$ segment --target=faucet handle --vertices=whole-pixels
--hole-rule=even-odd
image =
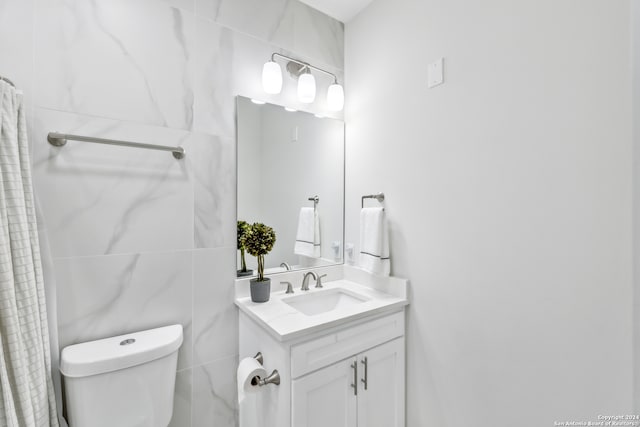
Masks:
[[[323,288],[322,282],[322,278],[326,277],[327,275],[328,274],[324,274],[317,277],[316,284],[315,288]]]
[[[293,294],[294,292],[293,288],[292,283],[284,281],[280,282],[281,286],[282,285],[286,284],[287,285],[286,294]]]

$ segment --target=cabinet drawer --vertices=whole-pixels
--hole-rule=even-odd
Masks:
[[[311,341],[292,346],[291,351],[291,362],[292,378],[296,378],[315,370],[329,365],[397,337],[404,335],[404,311],[383,317],[352,327],[341,330]]]

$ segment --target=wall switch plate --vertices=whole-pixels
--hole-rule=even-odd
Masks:
[[[431,88],[435,87],[444,83],[444,58],[441,58],[428,65],[428,87]]]

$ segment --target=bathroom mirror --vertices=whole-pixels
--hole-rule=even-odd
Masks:
[[[273,228],[276,234],[276,241],[272,250],[265,258],[265,275],[297,269],[343,263],[344,211],[344,123],[340,120],[318,117],[309,113],[287,110],[281,106],[269,104],[256,104],[250,99],[239,96],[237,100],[237,219],[248,223],[261,222]],[[300,242],[301,238],[297,235],[299,221],[311,218],[302,234],[314,232],[313,210],[314,206],[319,225],[319,242]],[[245,253],[246,266],[256,274],[257,263],[255,257]],[[238,270],[241,269],[240,251],[238,251]]]

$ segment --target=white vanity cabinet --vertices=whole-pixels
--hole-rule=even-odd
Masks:
[[[405,375],[404,356],[404,338],[400,337],[378,346],[292,381],[292,425],[296,427],[404,427],[404,382]]]
[[[405,339],[404,308],[395,311],[375,314],[289,340],[280,341],[244,313],[240,312],[240,353],[243,357],[262,351],[266,370],[278,369],[282,379],[280,386],[268,385],[259,393],[262,427],[405,427]]]
[[[321,427],[325,426],[344,427],[353,427],[357,425],[357,410],[358,402],[351,386],[354,380],[353,365],[357,363],[355,358],[349,358],[292,381],[292,425],[303,427]]]

